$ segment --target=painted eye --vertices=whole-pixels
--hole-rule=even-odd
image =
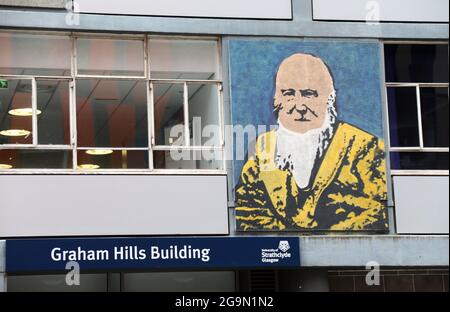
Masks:
[[[288,90],[281,90],[283,96],[295,96],[295,92],[296,94],[295,90],[291,89],[286,89]]]
[[[312,97],[318,97],[318,92],[316,90],[308,89],[306,90],[301,90],[301,93],[303,97],[311,98]]]

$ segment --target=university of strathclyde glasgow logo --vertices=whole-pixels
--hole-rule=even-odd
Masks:
[[[286,251],[290,250],[290,245],[288,241],[280,241],[279,246],[279,250],[281,250],[283,252],[288,252]]]

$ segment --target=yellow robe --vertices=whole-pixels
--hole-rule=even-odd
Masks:
[[[385,205],[387,194],[384,141],[349,124],[340,123],[337,127],[328,149],[313,173],[311,185],[306,189],[299,189],[290,170],[279,170],[275,162],[277,137],[276,130],[261,135],[256,142],[255,155],[249,158],[242,171],[240,183],[236,190],[236,219],[239,230],[249,231],[320,230],[343,231],[356,231],[363,230],[386,231],[388,227]]]

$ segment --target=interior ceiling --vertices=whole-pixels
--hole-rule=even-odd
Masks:
[[[106,102],[111,109],[101,122],[97,124],[95,130],[97,134],[105,129],[104,125],[109,123],[112,118],[121,118],[115,114],[120,113],[119,107],[126,101],[127,105],[146,108],[146,98],[145,91],[136,93],[137,81],[120,81],[118,86],[117,80],[80,80],[77,86],[77,100],[83,99],[82,103],[77,102],[77,115],[82,119],[86,107],[90,106],[88,111],[94,115],[100,114],[99,110],[103,109]],[[161,119],[155,121],[158,126],[165,126],[182,108],[183,91],[182,83],[180,88],[174,84],[160,84],[154,90],[155,111],[160,110],[164,113],[154,117]],[[0,127],[6,129],[10,118],[8,111],[15,107],[14,100],[31,93],[31,81],[23,80],[10,80],[9,89],[0,91]],[[60,107],[61,103],[49,103],[59,101],[59,97],[54,96],[58,86],[58,81],[47,81],[38,82],[38,89],[39,103],[45,103],[43,113],[39,117],[40,123],[44,120],[52,125],[57,125],[62,115],[51,111]],[[157,79],[189,79],[208,80],[214,77],[214,73],[192,73],[170,72],[155,72],[151,75]],[[202,86],[198,84],[189,86],[189,96],[191,99]],[[62,70],[51,72],[55,75],[69,75],[71,71]],[[38,74],[37,70],[25,70],[21,73],[27,75]],[[143,115],[141,120],[136,121],[136,128],[147,118]],[[21,107],[31,107],[31,100],[30,103],[20,103]]]
[[[183,109],[183,94],[179,89],[183,90],[183,84],[178,85],[172,84],[159,84],[154,89],[155,118],[160,118],[160,120],[155,120],[156,125],[165,126],[169,121],[173,119],[174,115],[178,113],[180,109]],[[189,79],[208,80],[215,75],[212,73],[158,73],[156,76],[161,79]],[[189,101],[198,92],[202,85],[198,84],[189,86]],[[164,112],[159,114],[158,112]]]

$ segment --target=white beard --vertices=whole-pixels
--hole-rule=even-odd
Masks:
[[[336,111],[334,107],[335,99],[335,94],[333,93],[328,101],[328,115],[322,128],[313,129],[303,134],[291,131],[287,129],[278,121],[279,127],[277,131],[277,145],[276,164],[280,170],[287,170],[291,171],[298,186],[303,189],[309,186],[314,166],[317,158],[322,157],[328,147],[334,131],[333,127],[336,120]]]

